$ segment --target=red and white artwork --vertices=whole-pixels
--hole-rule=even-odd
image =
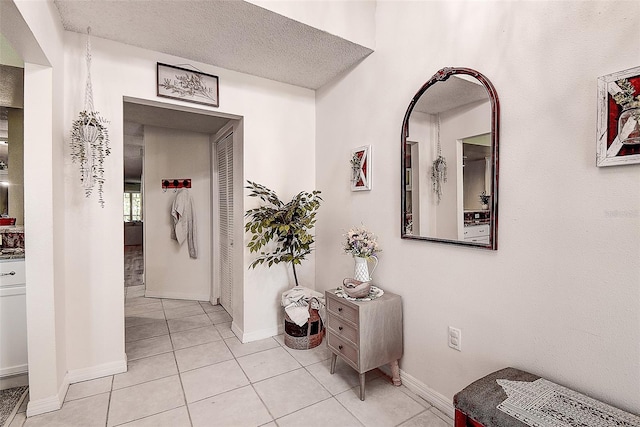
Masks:
[[[371,190],[371,145],[362,146],[352,150],[351,161],[351,190],[356,191]]]
[[[640,163],[640,67],[610,74],[598,78],[598,105],[597,128],[597,151],[596,162],[598,167]]]

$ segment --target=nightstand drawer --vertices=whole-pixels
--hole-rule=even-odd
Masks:
[[[329,297],[327,302],[328,304],[328,310],[336,314],[340,317],[355,324],[359,323],[358,322],[358,310],[355,308],[341,301]]]
[[[342,318],[335,316],[329,316],[328,321],[328,326],[331,331],[338,337],[348,340],[357,345],[358,343],[358,338],[357,329],[352,325],[346,322]]]
[[[334,353],[339,355],[348,361],[352,363],[357,370],[359,365],[358,360],[358,351],[356,347],[352,344],[347,341],[342,339],[338,337],[331,331],[329,331],[328,336],[328,346]]]

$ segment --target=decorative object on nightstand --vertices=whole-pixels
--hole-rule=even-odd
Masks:
[[[393,383],[397,386],[401,385],[398,362],[403,353],[402,316],[401,296],[388,292],[383,292],[378,298],[361,300],[357,299],[340,297],[341,290],[336,289],[326,291],[327,311],[327,329],[328,347],[332,353],[331,366],[331,375],[335,372],[338,355],[345,362],[359,373],[360,385],[360,399],[365,400],[365,376],[366,372],[386,364],[390,365]]]
[[[372,260],[374,264],[371,274],[374,272],[378,264],[378,259],[375,254],[381,251],[378,244],[376,236],[363,227],[351,228],[348,233],[344,235],[345,239],[343,248],[344,252],[353,256],[355,265],[354,270],[354,279],[361,282],[368,282],[372,280],[368,269],[368,261]]]
[[[371,282],[364,282],[354,279],[345,278],[343,281],[343,291],[349,296],[353,298],[363,298],[369,295],[371,288]]]

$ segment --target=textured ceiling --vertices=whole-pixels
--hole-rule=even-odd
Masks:
[[[177,129],[210,134],[216,134],[230,119],[213,115],[201,114],[186,111],[182,111],[175,109],[125,102],[124,105],[125,133],[134,136],[143,136],[138,128],[131,125],[131,122],[142,125],[146,125]]]
[[[215,0],[55,0],[64,28],[69,31],[84,33],[90,25],[93,36],[161,52],[228,69],[316,90],[370,54],[372,50],[249,3],[238,0],[219,1]]]
[[[429,87],[417,102],[414,110],[429,114],[437,114],[472,103],[489,99],[487,91],[483,85],[476,81],[470,81],[465,79],[452,76],[444,81],[440,81]]]

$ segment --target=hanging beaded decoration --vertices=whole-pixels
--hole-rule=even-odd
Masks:
[[[440,138],[440,117],[438,114],[437,122],[436,143],[437,149],[436,158],[433,162],[431,170],[432,188],[437,197],[436,204],[439,204],[441,200],[443,192],[443,183],[447,182],[447,168],[446,159],[442,156],[442,152]]]

